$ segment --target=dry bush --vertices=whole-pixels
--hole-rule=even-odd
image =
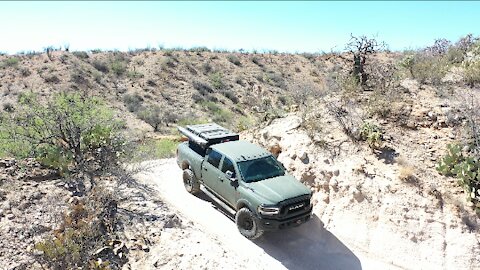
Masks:
[[[241,62],[239,58],[235,55],[231,54],[227,56],[227,60],[237,66],[241,66]]]
[[[408,183],[416,183],[417,181],[417,179],[415,175],[415,169],[411,166],[405,165],[401,165],[399,170],[399,174],[398,176],[401,181]]]
[[[385,44],[383,42],[379,42],[374,38],[369,38],[366,36],[362,36],[356,37],[352,35],[350,41],[345,48],[352,53],[353,57],[353,65],[351,73],[357,80],[357,81],[362,87],[366,85],[369,75],[365,69],[369,56],[385,48]]]
[[[64,216],[60,228],[54,230],[53,235],[45,240],[35,244],[35,248],[40,252],[36,256],[37,261],[44,267],[52,269],[120,269],[123,264],[127,262],[126,254],[128,250],[124,244],[117,239],[116,232],[119,227],[116,217],[117,209],[117,202],[109,192],[104,189],[97,187],[86,197],[80,200],[73,200],[69,210]],[[100,259],[104,263],[99,263]]]
[[[345,134],[351,138],[352,140],[357,141],[361,139],[361,127],[364,122],[366,118],[364,114],[354,102],[350,101],[332,101],[325,104],[328,111],[340,125]]]

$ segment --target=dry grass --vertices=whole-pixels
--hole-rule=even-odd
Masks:
[[[417,182],[417,178],[415,175],[415,170],[412,166],[406,165],[401,165],[399,171],[399,179],[404,182],[409,183],[415,183]]]

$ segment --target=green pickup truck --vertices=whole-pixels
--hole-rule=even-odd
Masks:
[[[240,233],[251,240],[260,237],[264,231],[281,229],[300,225],[310,219],[312,210],[311,199],[311,191],[287,172],[283,165],[268,151],[250,142],[239,140],[239,135],[232,132],[216,124],[210,124],[192,125],[184,127],[178,127],[179,131],[189,139],[177,147],[177,163],[183,171],[183,180],[186,190],[193,194],[200,192],[204,193],[233,215]]]

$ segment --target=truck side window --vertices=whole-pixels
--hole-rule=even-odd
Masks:
[[[221,171],[224,173],[227,173],[225,172],[229,171],[233,172],[233,176],[235,176],[235,171],[234,166],[232,161],[226,157],[225,156],[223,163]]]
[[[207,162],[214,166],[214,167],[218,168],[219,166],[220,161],[222,157],[223,156],[219,153],[215,151],[211,150],[208,155],[208,157]]]

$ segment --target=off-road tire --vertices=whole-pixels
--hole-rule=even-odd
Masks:
[[[200,190],[200,184],[196,177],[191,169],[184,169],[183,172],[183,181],[186,191],[192,194],[197,194]]]
[[[241,234],[247,238],[252,240],[257,238],[261,236],[264,232],[259,226],[258,220],[251,211],[247,208],[243,208],[236,212],[235,218],[236,224],[238,229]]]

